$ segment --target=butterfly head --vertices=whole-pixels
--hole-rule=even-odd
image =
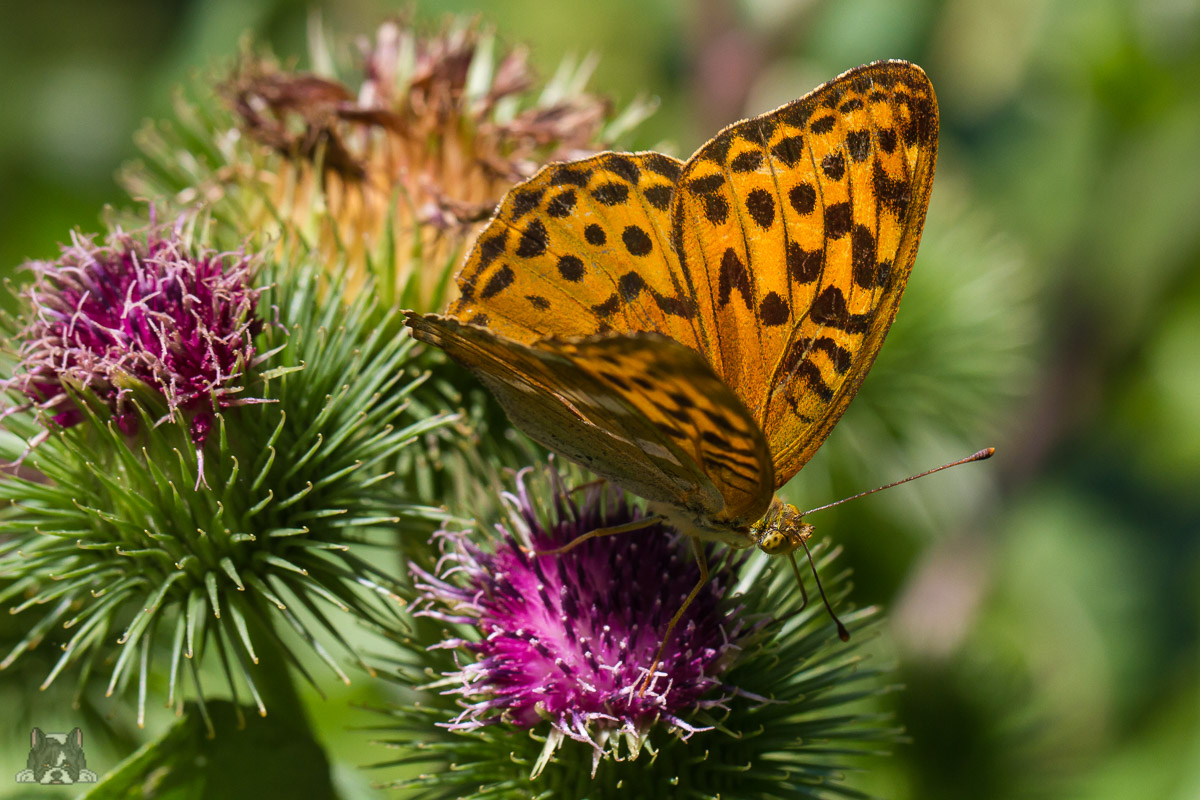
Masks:
[[[803,547],[825,606],[836,626],[839,638],[843,641],[849,641],[849,631],[836,616],[826,596],[806,542],[813,533],[813,526],[802,521],[803,514],[793,505],[784,503],[776,497],[760,520],[752,525],[750,529],[756,544],[766,555],[775,556],[787,555],[802,595],[801,610],[807,606],[807,594],[793,553],[797,549]]]
[[[751,526],[751,532],[758,547],[768,555],[788,555],[800,547],[812,534],[813,526],[802,521],[802,514],[796,507],[774,498],[769,508],[760,520]]]

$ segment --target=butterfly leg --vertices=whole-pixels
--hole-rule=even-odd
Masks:
[[[807,607],[808,599],[806,589],[796,561],[793,553],[789,552],[788,555],[796,580],[802,595],[802,601],[801,606],[797,609],[795,613],[799,613]]]
[[[657,515],[653,515],[620,525],[595,529],[579,536],[559,548],[547,550],[527,550],[528,554],[534,556],[561,555],[568,552],[589,539],[635,531],[663,522],[665,518]]]
[[[694,600],[709,578],[709,571],[703,547],[699,539],[690,539],[700,573],[699,579],[669,623],[655,658],[643,682],[638,694],[643,696],[651,684],[668,642],[674,629],[684,613]]]

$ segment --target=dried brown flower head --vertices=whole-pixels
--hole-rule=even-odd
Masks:
[[[594,65],[565,66],[544,90],[533,92],[537,82],[523,48],[500,51],[493,34],[475,23],[451,20],[435,35],[421,36],[406,22],[393,19],[380,26],[373,40],[360,41],[364,77],[356,90],[334,79],[284,69],[270,58],[247,55],[220,89],[245,136],[274,157],[256,164],[250,176],[271,200],[252,225],[267,224],[272,215],[304,234],[313,245],[348,262],[358,285],[371,273],[378,277],[381,301],[431,308],[445,301],[451,272],[464,246],[510,186],[528,177],[545,162],[578,158],[605,146],[609,102],[580,90]]]

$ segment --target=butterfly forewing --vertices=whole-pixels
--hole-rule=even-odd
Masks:
[[[721,376],[739,395],[765,431],[774,460],[776,485],[782,485],[811,457],[848,404],[882,344],[908,277],[927,206],[937,143],[936,100],[922,70],[905,62],[884,62],[855,69],[775,112],[733,125],[699,150],[686,165],[675,194],[673,235],[685,282],[692,288],[702,329],[716,331],[716,347],[707,354]]]
[[[482,232],[458,279],[461,296],[448,311],[459,319],[483,325],[526,344],[547,336],[581,336],[608,331],[657,331],[698,349],[691,297],[681,294],[675,256],[670,244],[670,202],[682,162],[657,153],[606,153],[577,162],[550,165],[506,194],[494,218]]]

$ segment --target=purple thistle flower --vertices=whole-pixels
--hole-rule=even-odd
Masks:
[[[59,425],[68,428],[85,418],[66,390],[86,388],[110,407],[119,428],[128,435],[137,431],[137,413],[129,401],[136,380],[163,396],[169,411],[159,422],[183,412],[197,449],[202,446],[219,409],[263,400],[239,397],[245,371],[256,362],[253,340],[262,323],[253,315],[259,291],[250,287],[251,262],[243,253],[221,254],[209,251],[193,255],[182,239],[183,219],[167,232],[152,225],[144,240],[119,230],[109,235],[104,246],[76,232],[56,262],[39,261],[28,264],[36,279],[24,294],[31,308],[30,321],[18,337],[20,365],[13,377],[3,382],[3,387],[22,393]]]
[[[477,638],[449,638],[434,647],[456,650],[472,659],[436,685],[459,684],[447,693],[460,695],[465,708],[447,727],[464,731],[502,722],[528,729],[547,719],[552,727],[548,751],[568,737],[594,746],[596,764],[619,733],[628,735],[633,758],[652,727],[660,720],[684,738],[702,728],[685,720],[706,709],[723,706],[735,692],[719,679],[740,652],[739,642],[762,625],[740,617],[741,606],[722,600],[737,566],[727,562],[712,570],[711,578],[682,618],[644,695],[638,692],[658,650],[669,621],[699,577],[698,567],[676,533],[658,524],[627,534],[593,539],[560,556],[530,556],[523,548],[554,549],[593,529],[626,523],[643,515],[618,490],[591,488],[577,505],[552,471],[556,507],[550,525],[541,522],[526,486],[527,469],[517,477],[517,493],[503,495],[512,508],[511,529],[498,525],[499,537],[487,551],[460,533],[439,533],[446,550],[433,573],[411,566],[420,593],[417,614],[476,629]]]

